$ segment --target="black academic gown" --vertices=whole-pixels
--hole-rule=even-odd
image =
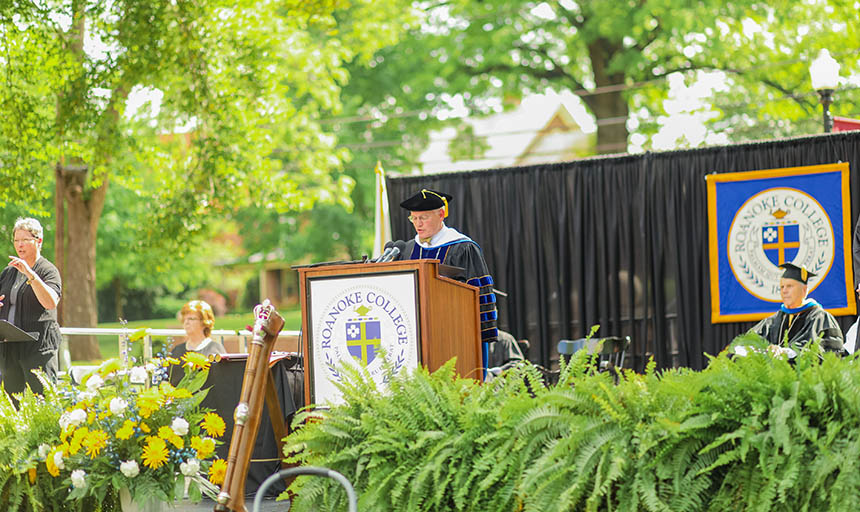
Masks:
[[[792,316],[784,306],[776,314],[764,319],[751,329],[774,345],[781,345],[788,330],[788,346],[797,349],[802,349],[811,341],[822,335],[821,345],[825,350],[839,352],[843,352],[843,335],[841,329],[833,316],[813,301],[809,306]]]
[[[459,280],[480,288],[480,319],[482,342],[495,342],[498,336],[497,325],[496,297],[493,291],[494,282],[489,272],[480,247],[467,236],[463,235],[456,240],[428,248],[423,248],[413,240],[408,240],[398,259],[404,260],[415,259],[434,259],[439,261],[443,264],[463,268],[465,272],[464,278]]]

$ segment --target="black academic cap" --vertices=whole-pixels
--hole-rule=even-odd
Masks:
[[[807,284],[809,278],[817,275],[811,272],[810,272],[804,268],[790,263],[784,263],[778,266],[784,269],[783,278],[793,279],[802,283]]]
[[[409,211],[429,211],[444,208],[444,213],[446,217],[448,213],[448,203],[454,197],[446,193],[435,191],[428,189],[422,189],[417,193],[400,203],[401,207]]]

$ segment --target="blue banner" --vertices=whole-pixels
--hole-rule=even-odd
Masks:
[[[853,289],[849,195],[849,163],[839,163],[814,166],[707,175],[707,182],[712,318],[713,323],[757,320],[773,314],[781,303],[779,284],[782,271],[778,266],[783,263],[794,263],[817,275],[808,281],[809,295],[834,315],[853,315],[856,311]]]

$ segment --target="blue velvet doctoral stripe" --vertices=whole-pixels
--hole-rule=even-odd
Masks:
[[[783,303],[780,307],[780,310],[785,313],[790,314],[795,314],[810,308],[814,306],[821,306],[818,302],[813,299],[807,299],[800,307],[796,308],[788,308]]]
[[[486,276],[475,277],[468,280],[467,283],[474,286],[478,287],[489,286],[493,286],[494,284],[492,277],[489,275],[484,275]]]
[[[492,304],[496,303],[496,297],[495,293],[489,293],[487,294],[483,294],[479,296],[479,302],[481,305],[488,304]]]
[[[494,327],[493,328],[481,331],[481,336],[482,340],[498,338],[498,329]]]
[[[472,243],[481,250],[477,243],[470,239],[466,238],[452,241],[435,247],[427,248],[422,247],[419,243],[415,243],[413,249],[410,259],[436,259],[443,263],[450,246],[461,243]]]
[[[481,313],[481,323],[489,321],[497,320],[497,312],[494,308],[492,311],[489,311],[485,313]]]
[[[443,262],[447,254],[450,244],[446,244],[441,246],[430,248],[423,248],[417,242],[414,246],[410,259],[435,259]]]

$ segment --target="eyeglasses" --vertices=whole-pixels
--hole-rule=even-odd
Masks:
[[[433,218],[433,216],[431,215],[411,215],[407,218],[413,223],[419,223],[419,222],[423,223],[427,222]]]
[[[22,244],[32,242],[38,240],[37,238],[24,238],[20,239],[14,239],[13,242],[15,244]]]

